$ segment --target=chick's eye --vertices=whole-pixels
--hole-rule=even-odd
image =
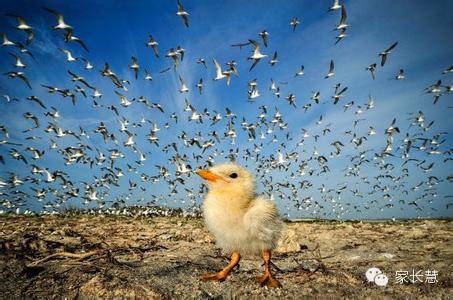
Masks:
[[[236,173],[231,173],[229,176],[229,177],[234,179],[238,177],[238,174]]]

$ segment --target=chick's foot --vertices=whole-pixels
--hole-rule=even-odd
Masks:
[[[269,273],[266,272],[263,276],[257,278],[261,286],[265,286],[274,288],[278,287],[282,287],[281,286],[280,282],[276,279]]]
[[[210,273],[202,275],[201,279],[203,280],[201,281],[216,281],[221,282],[225,281],[228,276],[229,275],[222,272],[217,272],[219,273],[209,274]]]

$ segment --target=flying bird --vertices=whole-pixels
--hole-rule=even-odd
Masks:
[[[344,88],[340,90],[340,84],[338,84],[335,89],[335,95],[331,97],[334,99],[334,104],[337,104],[340,99],[343,95],[343,94],[348,88],[349,87],[344,87]]]
[[[12,53],[9,53],[11,56],[15,58],[15,62],[14,66],[18,68],[24,68],[27,66],[22,62],[20,57]]]
[[[315,92],[313,92],[313,96],[312,94],[311,98],[314,102],[315,101],[316,104],[319,104],[320,98],[321,96],[319,91]]]
[[[249,57],[247,58],[250,60],[254,60],[254,62],[250,68],[249,71],[251,71],[257,64],[262,58],[267,57],[267,55],[261,53],[259,43],[254,40],[249,40],[250,43],[254,46],[254,50],[252,55]]]
[[[203,80],[201,77],[200,79],[196,86],[197,86],[200,96],[202,94],[203,86]]]
[[[375,75],[376,65],[378,64],[374,63],[372,64],[371,64],[367,67],[366,68],[367,71],[370,71],[371,75],[373,80],[375,80]]]
[[[32,89],[31,85],[24,72],[17,71],[11,71],[4,74],[7,75],[12,78],[19,78],[31,89]]]
[[[197,61],[197,64],[202,64],[205,68],[206,70],[207,68],[207,67],[205,59],[201,58],[200,57]]]
[[[294,32],[296,28],[300,23],[301,22],[297,19],[299,18],[292,18],[290,22],[290,26],[292,27],[292,31]]]
[[[87,59],[83,58],[81,58],[85,63],[85,68],[86,70],[90,70],[94,68],[94,67]]]
[[[189,21],[188,19],[189,13],[188,13],[184,10],[183,6],[180,2],[179,0],[178,0],[177,4],[178,6],[178,10],[176,14],[177,15],[181,17],[186,27],[189,27]]]
[[[185,81],[181,76],[182,75],[179,75],[180,85],[181,83],[179,91],[180,93],[184,93],[189,92],[189,90]]]
[[[388,48],[379,54],[379,55],[381,58],[381,66],[385,66],[384,65],[387,59],[387,57],[396,46],[397,46],[398,42],[396,42],[393,44]]]
[[[265,30],[263,30],[263,31],[259,33],[259,36],[262,38],[263,42],[263,43],[265,46],[266,48],[268,45],[268,39],[269,33]]]
[[[64,18],[62,14],[52,9],[44,7],[44,9],[53,14],[57,19],[57,25],[54,26],[53,29],[68,30],[73,30],[73,27],[65,23]]]
[[[324,78],[326,79],[331,77],[334,76],[335,73],[334,68],[334,64],[333,60],[331,60],[328,73],[326,75]]]
[[[304,65],[301,65],[301,66],[299,70],[295,75],[294,77],[303,76],[305,74],[304,71]]]
[[[328,11],[332,11],[340,9],[342,7],[339,3],[339,0],[334,0],[334,1],[331,7],[329,7]]]
[[[223,78],[227,78],[227,85],[231,84],[230,83],[231,76],[230,72],[226,71],[222,71],[222,70],[219,64],[215,58],[213,58],[213,62],[215,66],[216,72],[216,76],[213,80],[217,81]]]
[[[271,60],[269,62],[270,65],[273,66],[278,62],[277,57],[277,51],[275,51],[273,55]]]
[[[441,73],[443,74],[452,73],[453,71],[453,65],[450,66]]]
[[[4,97],[6,102],[8,103],[14,101],[20,102],[19,101],[19,99],[15,97],[10,97],[10,96],[5,94],[5,95],[2,96]]]
[[[68,74],[70,74],[72,78],[71,80],[74,82],[80,82],[84,84],[85,86],[89,88],[94,89],[94,87],[87,83],[87,81],[82,77],[77,75],[69,70],[68,69]]]
[[[18,29],[23,31],[27,33],[27,39],[25,43],[27,45],[29,45],[33,39],[34,37],[34,35],[33,28],[27,24],[24,18],[20,16],[12,14],[8,14],[6,15],[17,19],[18,23],[19,24],[15,27]]]
[[[73,56],[71,52],[69,50],[60,48],[60,52],[61,50],[66,56],[66,60],[69,62],[73,62],[78,60],[79,58]]]
[[[17,43],[10,40],[4,32],[2,35],[3,40],[2,42],[2,46],[14,46],[18,47],[18,44]]]
[[[150,35],[149,38],[148,42],[146,43],[147,47],[151,47],[156,58],[159,58],[158,47],[158,42],[154,39],[152,35]]]
[[[245,42],[243,43],[232,44],[231,47],[239,47],[241,49],[243,49],[241,48],[250,44],[250,42]]]
[[[345,29],[349,26],[346,22],[347,14],[346,15],[346,10],[344,4],[341,7],[341,16],[339,24],[337,25],[335,29],[337,30],[341,30]]]
[[[153,79],[152,75],[145,69],[144,71],[145,73],[144,79],[148,81],[152,81]]]
[[[27,100],[35,102],[43,108],[46,109],[46,106],[44,104],[37,96],[32,95],[30,96],[29,96],[26,98]]]
[[[401,80],[405,79],[405,74],[403,69],[400,69],[398,73],[395,77],[396,80]]]
[[[89,50],[88,48],[81,38],[77,37],[73,35],[73,31],[68,29],[65,34],[65,41],[66,43],[71,42],[77,42],[85,51],[89,52]]]
[[[336,38],[335,46],[337,44],[343,39],[348,36],[346,33],[346,28],[342,28],[340,31],[339,35]]]
[[[131,59],[131,63],[129,67],[133,70],[135,79],[139,78],[138,77],[139,67],[138,61],[136,57],[132,56]]]

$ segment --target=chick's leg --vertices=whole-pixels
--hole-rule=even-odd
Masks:
[[[264,267],[265,267],[264,271],[264,275],[258,278],[259,283],[263,286],[264,285],[268,286],[269,287],[277,287],[281,286],[280,282],[272,276],[270,269],[270,266],[271,254],[270,250],[264,250],[263,253]]]
[[[233,251],[230,263],[221,271],[217,273],[213,274],[206,274],[202,276],[202,280],[205,281],[213,280],[221,282],[225,280],[231,272],[234,267],[237,266],[240,260],[240,253],[236,251]]]

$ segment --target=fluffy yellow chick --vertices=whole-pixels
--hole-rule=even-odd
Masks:
[[[231,260],[227,267],[215,274],[207,274],[202,277],[203,281],[211,280],[224,281],[239,262],[242,254],[249,255],[262,255],[264,262],[264,275],[259,278],[259,283],[273,288],[281,285],[272,275],[270,269],[271,251],[277,244],[282,228],[283,223],[279,217],[277,208],[273,202],[263,197],[256,195],[255,178],[249,171],[234,163],[225,163],[213,167],[208,170],[198,170],[197,174],[207,181],[209,190],[203,205],[203,211],[206,225],[214,236],[219,247],[231,254]]]

